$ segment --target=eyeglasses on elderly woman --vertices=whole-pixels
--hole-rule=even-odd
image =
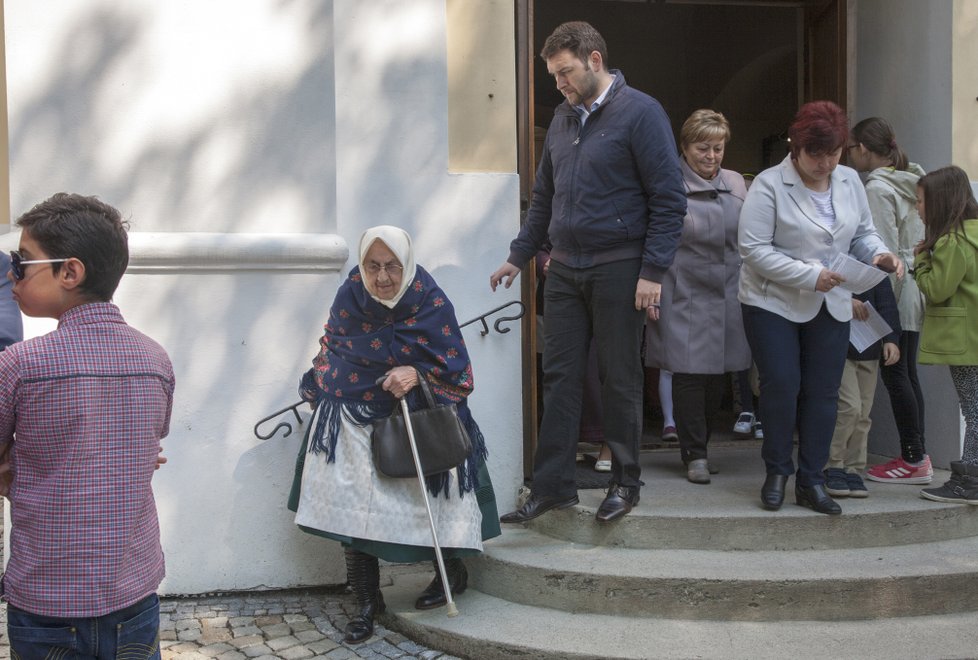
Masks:
[[[365,270],[372,275],[378,275],[382,270],[391,276],[398,276],[403,270],[403,266],[393,262],[385,264],[381,264],[376,262],[371,262],[366,264],[365,265]]]

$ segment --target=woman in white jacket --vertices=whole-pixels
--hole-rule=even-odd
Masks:
[[[896,142],[894,130],[883,118],[871,117],[861,121],[853,127],[848,148],[849,163],[856,170],[869,173],[866,182],[866,192],[875,227],[890,251],[898,255],[909,273],[914,269],[914,247],[924,238],[924,226],[915,208],[917,181],[926,173],[919,165],[910,162]],[[871,480],[892,483],[923,484],[931,482],[933,470],[925,449],[924,432],[924,402],[917,374],[917,355],[923,315],[923,299],[913,277],[901,279],[890,278],[897,301],[901,327],[900,360],[893,365],[881,367],[881,376],[888,391],[900,440],[900,456],[884,464],[871,467],[865,475]]]
[[[842,509],[825,491],[823,469],[827,460],[836,417],[838,393],[847,351],[852,310],[850,291],[840,286],[845,278],[828,267],[840,253],[902,275],[903,263],[889,251],[874,229],[864,189],[855,170],[837,164],[850,135],[845,114],[835,103],[818,100],[801,107],[788,131],[792,151],[781,163],[761,173],[752,184],[741,211],[738,239],[743,262],[739,292],[746,334],[760,375],[760,411],[766,428],[762,454],[768,474],[761,491],[762,506],[772,511],[781,508],[787,479],[795,470],[792,458],[794,430],[798,431],[798,466],[795,485],[796,502],[819,513],[840,514]]]

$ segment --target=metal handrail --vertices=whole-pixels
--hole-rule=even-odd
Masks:
[[[490,330],[486,318],[499,311],[513,305],[519,306],[519,313],[513,316],[501,317],[494,322],[493,329],[502,334],[508,333],[512,328],[504,328],[500,327],[502,323],[518,320],[524,316],[526,308],[523,302],[518,300],[513,300],[470,320],[460,324],[459,328],[463,328],[477,321],[481,321],[482,325],[481,336],[489,335]]]
[[[264,423],[288,411],[292,411],[296,419],[296,423],[300,426],[304,423],[297,408],[307,402],[300,400],[287,407],[277,411],[257,422],[254,428],[254,432],[257,437],[262,440],[266,440],[272,438],[280,429],[284,429],[285,431],[282,437],[287,437],[292,433],[293,429],[291,422],[283,421],[278,423],[270,433],[263,435],[259,432],[259,427]]]
[[[295,417],[296,423],[299,427],[303,424],[303,420],[298,411],[299,407],[308,402],[300,400],[265,417],[257,422],[254,428],[254,434],[261,440],[267,440],[275,436],[279,430],[284,430],[283,438],[291,435],[293,428],[291,421],[281,421],[268,433],[263,435],[258,431],[261,425],[287,412],[291,411]],[[524,316],[526,308],[520,300],[514,300],[489,311],[464,323],[460,324],[460,329],[481,320],[482,325],[481,336],[489,335],[490,329],[486,319],[497,312],[513,305],[519,306],[519,313],[512,316],[501,317],[493,323],[493,329],[502,335],[507,333],[512,329],[500,327],[502,323],[518,320]]]

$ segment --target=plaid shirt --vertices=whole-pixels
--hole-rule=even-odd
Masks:
[[[151,485],[161,438],[168,434],[174,379],[170,358],[158,344],[126,324],[115,304],[94,302],[65,311],[55,332],[13,345],[0,354],[0,447],[12,457],[10,560],[2,582],[3,597],[14,606],[38,615],[67,618],[100,616],[123,608],[156,591],[165,573],[157,513]]]

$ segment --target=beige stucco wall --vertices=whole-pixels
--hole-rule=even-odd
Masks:
[[[955,0],[954,7],[952,53],[952,161],[967,171],[972,180],[978,180],[978,0]]]
[[[449,108],[449,169],[458,172],[515,172],[517,155],[516,130],[515,26],[512,0],[447,0],[447,53]]]

